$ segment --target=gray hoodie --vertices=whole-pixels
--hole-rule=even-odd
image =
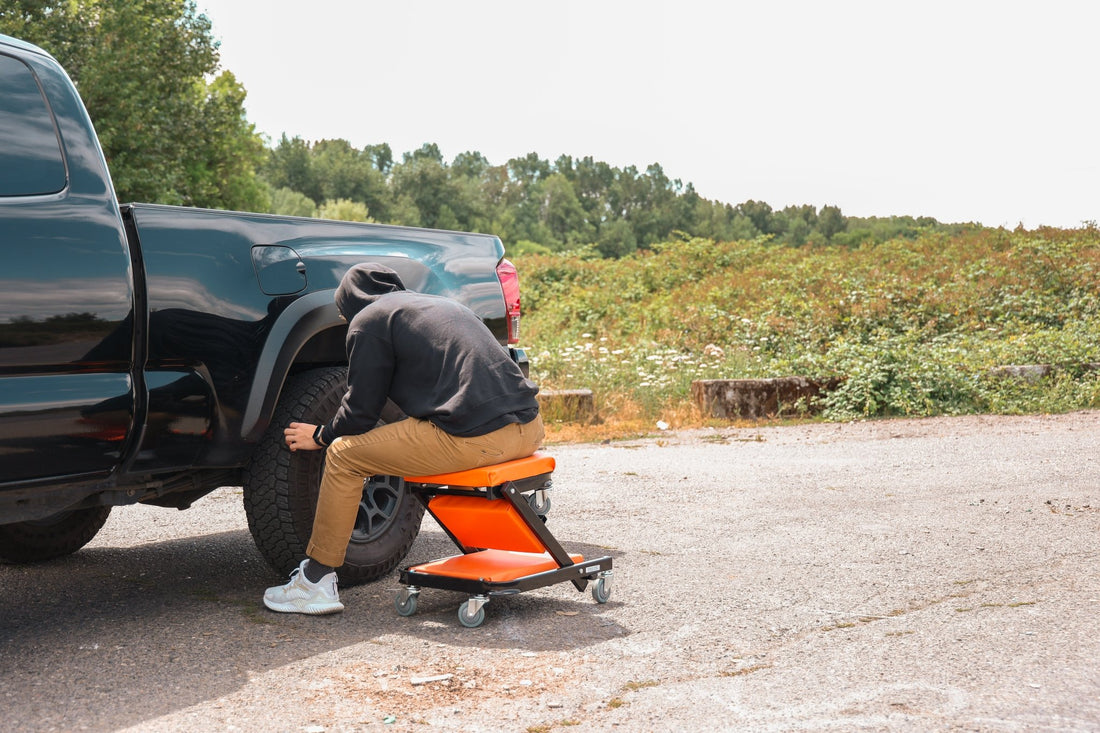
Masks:
[[[466,437],[485,434],[511,423],[527,423],[538,414],[537,386],[523,376],[521,370],[477,315],[461,304],[446,298],[407,291],[396,271],[382,265],[367,263],[353,266],[343,278],[334,298],[341,313],[348,321],[347,350],[349,362],[348,389],[334,419],[323,429],[322,438],[326,444],[339,436],[365,433],[376,425],[388,397],[408,416],[429,420],[449,434]]]

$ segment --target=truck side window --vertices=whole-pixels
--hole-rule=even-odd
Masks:
[[[0,54],[0,196],[22,196],[54,193],[63,190],[66,184],[66,172],[59,142],[51,114],[38,84],[29,67],[16,58]]]

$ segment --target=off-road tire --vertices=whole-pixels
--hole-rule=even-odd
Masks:
[[[311,532],[324,463],[324,451],[290,451],[285,444],[283,431],[290,422],[326,423],[335,413],[346,390],[347,368],[331,367],[304,372],[288,380],[270,426],[258,445],[244,472],[244,505],[250,531],[262,555],[279,574],[288,574],[303,560]],[[407,492],[401,477],[377,476],[364,484],[364,496],[344,564],[337,572],[340,584],[346,586],[374,581],[390,573],[407,554],[420,529],[424,506]]]
[[[74,553],[92,540],[105,523],[111,511],[110,505],[61,512],[45,519],[0,525],[0,558],[11,562],[24,563],[43,561]]]

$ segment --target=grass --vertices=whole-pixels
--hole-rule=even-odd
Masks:
[[[1058,412],[1100,407],[1100,347],[1100,230],[1088,225],[1080,229],[1003,230],[973,227],[851,248],[835,246],[780,247],[766,239],[730,242],[693,239],[671,242],[617,261],[570,255],[524,255],[516,258],[524,293],[524,336],[534,379],[547,389],[592,389],[602,423],[584,431],[590,437],[651,434],[658,419],[676,428],[706,425],[689,397],[692,380],[797,376],[844,379],[817,407],[827,421],[871,417]],[[1004,378],[993,371],[1000,365],[1051,364],[1051,375],[1034,379]]]

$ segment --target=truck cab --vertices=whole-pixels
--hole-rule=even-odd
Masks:
[[[29,45],[8,41],[0,45],[0,237],[7,257],[0,280],[0,483],[46,481],[62,475],[70,482],[103,478],[115,470],[133,429],[134,395],[132,351],[135,299],[132,263],[119,208],[85,109],[66,78],[59,78],[52,60]]]

